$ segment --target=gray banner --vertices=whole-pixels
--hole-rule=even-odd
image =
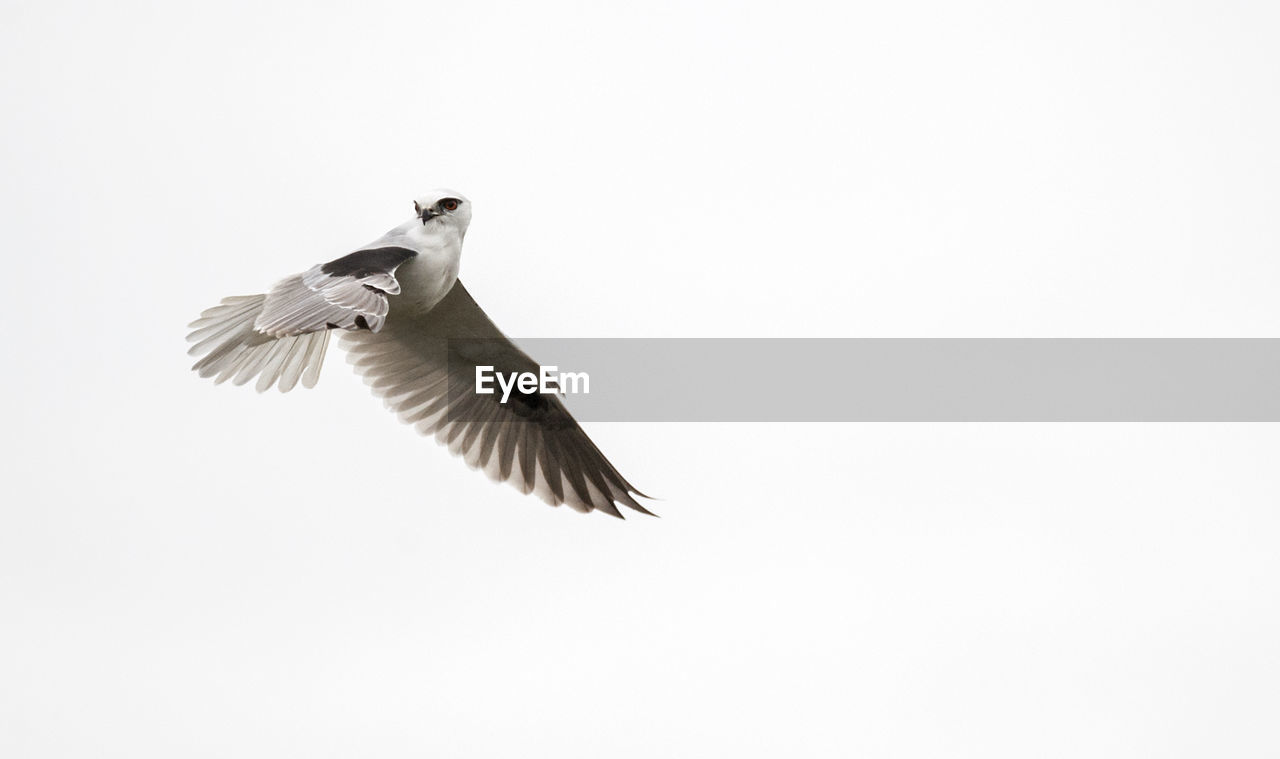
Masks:
[[[555,366],[558,372],[587,373],[587,392],[569,392],[562,400],[582,421],[792,421],[815,422],[898,421],[1049,421],[1076,422],[1280,421],[1280,339],[520,339],[515,343],[543,367]],[[454,393],[475,392],[475,384],[454,387]],[[488,383],[501,398],[501,383],[494,378]],[[472,346],[461,346],[458,353],[473,354]],[[454,366],[456,377],[471,377]],[[451,341],[451,355],[462,341]]]

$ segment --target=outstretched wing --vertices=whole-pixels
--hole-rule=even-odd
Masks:
[[[392,246],[361,250],[280,281],[268,295],[242,296],[224,299],[221,305],[206,310],[192,325],[190,355],[202,357],[192,368],[202,376],[242,384],[257,376],[256,389],[261,392],[276,384],[285,393],[301,381],[304,388],[315,385],[324,357],[330,328],[380,330],[389,308],[388,297],[401,291],[394,274],[398,267],[417,253],[406,248]]]
[[[535,492],[550,505],[566,504],[582,513],[598,509],[621,518],[617,503],[648,514],[633,496],[647,497],[630,485],[601,453],[555,395],[514,394],[505,405],[498,394],[484,395],[474,393],[475,366],[492,364],[499,373],[538,372],[538,365],[503,336],[458,281],[440,303],[420,317],[397,313],[380,332],[365,331],[344,333],[342,345],[355,369],[396,414],[423,434],[432,434],[471,467],[482,469],[494,480],[509,483],[525,493]]]
[[[334,328],[380,330],[389,309],[388,296],[398,294],[401,289],[393,274],[399,266],[417,254],[413,250],[401,247],[381,247],[357,251],[330,262],[312,267],[307,272],[284,279],[273,288],[254,324],[256,330],[267,335],[281,337]]]

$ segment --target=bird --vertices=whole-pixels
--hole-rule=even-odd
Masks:
[[[192,368],[201,377],[241,385],[255,379],[259,393],[275,386],[282,392],[316,385],[331,333],[337,332],[350,364],[391,411],[422,434],[430,435],[471,467],[555,506],[564,505],[583,513],[599,511],[622,519],[621,507],[652,515],[636,498],[650,499],[630,484],[604,456],[554,393],[516,392],[504,404],[498,395],[470,392],[477,365],[502,373],[538,372],[538,364],[501,333],[458,279],[462,247],[472,216],[472,202],[455,190],[437,189],[414,200],[414,215],[372,242],[348,254],[280,280],[265,294],[227,297],[189,324],[189,354],[200,358]]]

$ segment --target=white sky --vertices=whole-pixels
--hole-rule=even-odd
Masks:
[[[462,265],[468,287],[504,331],[519,336],[1277,336],[1280,275],[1280,7],[1269,3],[640,3],[93,3],[4,1],[0,8],[0,215],[10,327],[4,373],[5,465],[0,531],[0,755],[17,757],[682,756],[1273,756],[1280,752],[1279,429],[1274,425],[589,425],[588,431],[630,480],[661,497],[661,520],[582,517],[491,484],[385,413],[334,350],[317,390],[265,395],[202,382],[187,371],[185,324],[224,295],[261,292],[281,276],[345,253],[403,220],[422,190],[452,185],[477,205]],[[830,392],[797,373],[758,378],[772,392]]]

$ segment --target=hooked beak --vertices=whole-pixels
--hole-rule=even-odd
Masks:
[[[440,213],[432,209],[428,208],[429,209],[423,209],[420,216],[423,226],[431,219],[441,215]]]

